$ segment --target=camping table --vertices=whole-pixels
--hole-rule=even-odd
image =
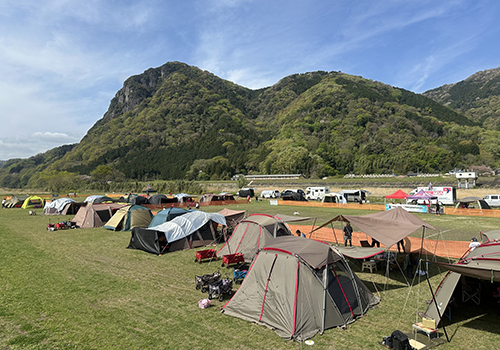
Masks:
[[[434,334],[439,338],[439,333],[437,329],[430,328],[424,327],[422,322],[418,322],[418,323],[413,324],[413,332],[421,331],[423,332],[427,335],[429,339],[431,339],[431,335]]]

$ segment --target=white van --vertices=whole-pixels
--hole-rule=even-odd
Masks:
[[[307,187],[306,190],[306,199],[311,200],[321,200],[325,195],[330,193],[330,188],[328,187]]]
[[[280,197],[280,192],[277,190],[264,190],[263,192],[262,190],[260,197],[263,198],[276,198]]]
[[[492,207],[499,207],[500,205],[500,194],[491,194],[483,197],[484,201]]]

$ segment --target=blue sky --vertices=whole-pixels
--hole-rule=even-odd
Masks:
[[[127,78],[170,61],[180,61],[209,71],[220,77],[249,88],[259,88],[273,85],[285,76],[317,70],[340,71],[418,92],[463,80],[477,71],[498,67],[500,63],[500,24],[498,20],[500,1],[494,0],[356,0],[265,0],[186,0],[182,1],[160,0],[1,0],[0,9],[0,159],[25,158],[64,144],[79,142],[93,124],[103,116],[111,100]]]

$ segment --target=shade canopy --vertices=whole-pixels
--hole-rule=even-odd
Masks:
[[[436,199],[439,197],[431,195],[427,193],[423,190],[420,191],[416,193],[417,194],[407,196],[406,199],[423,200],[427,200]]]
[[[403,199],[407,198],[408,194],[399,189],[399,190],[394,193],[390,195],[385,196],[385,198],[390,199]]]
[[[335,221],[349,222],[354,225],[368,235],[388,247],[393,245],[415,231],[423,227],[436,230],[436,228],[400,207],[398,207],[391,210],[362,216],[346,215],[339,215],[312,231],[313,232]]]

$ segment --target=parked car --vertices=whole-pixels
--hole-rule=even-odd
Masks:
[[[500,194],[491,194],[483,197],[483,200],[492,207],[499,207],[500,205]]]
[[[280,192],[277,190],[264,190],[263,192],[262,190],[260,197],[263,198],[276,198],[280,197]]]
[[[285,189],[285,190],[281,192],[281,197],[288,195],[290,195],[292,193],[298,193],[305,197],[306,194],[305,193],[302,189]]]

